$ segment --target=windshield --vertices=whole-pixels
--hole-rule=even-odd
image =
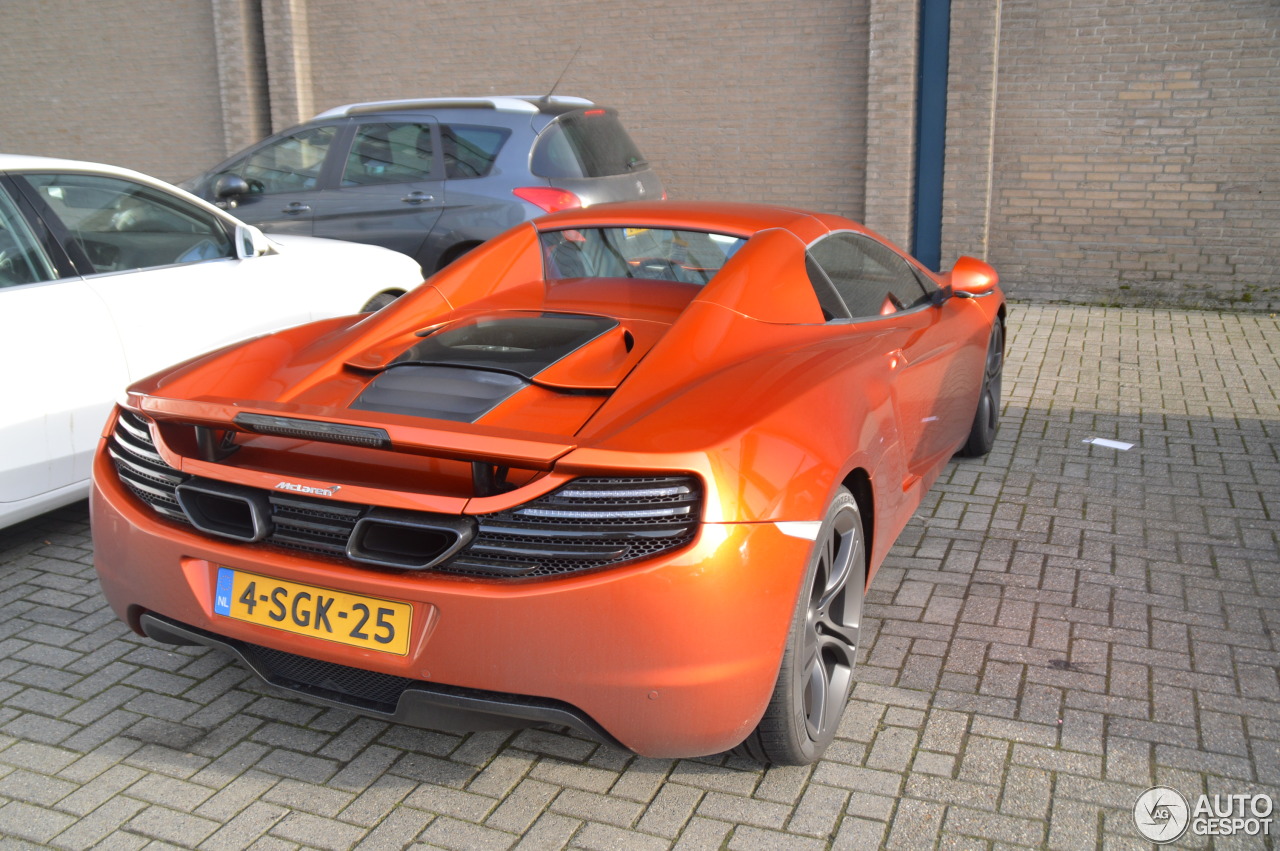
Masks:
[[[639,227],[587,228],[545,232],[540,235],[544,253],[547,280],[590,277],[655,279],[703,285],[709,281],[746,240],[736,236],[696,231],[671,230]]]

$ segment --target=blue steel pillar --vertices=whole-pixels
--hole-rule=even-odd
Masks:
[[[919,45],[918,102],[916,121],[916,169],[914,215],[912,234],[912,252],[923,264],[936,271],[941,261],[942,202],[946,133],[947,87],[951,0],[921,0]]]

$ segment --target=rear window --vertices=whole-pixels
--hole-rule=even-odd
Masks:
[[[587,228],[545,232],[540,235],[544,253],[547,280],[582,278],[634,278],[673,281],[701,285],[707,283],[747,240],[739,237],[716,233],[636,227],[617,228]]]
[[[489,173],[501,147],[510,134],[509,130],[491,127],[450,124],[440,126],[442,149],[447,179],[460,179],[485,176]]]
[[[612,110],[593,108],[565,114],[549,125],[540,135],[534,146],[531,168],[535,175],[550,178],[592,178],[624,174],[648,164]]]

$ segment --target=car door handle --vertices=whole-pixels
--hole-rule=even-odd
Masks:
[[[285,214],[292,215],[308,212],[311,210],[311,207],[301,202],[292,202],[281,211]]]
[[[911,362],[902,349],[896,349],[888,353],[890,364],[890,369],[894,369],[900,366],[906,366]]]
[[[434,200],[434,196],[420,191],[413,191],[401,199],[405,203],[416,205],[426,202],[430,202]]]

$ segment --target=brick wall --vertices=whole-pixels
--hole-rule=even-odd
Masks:
[[[305,0],[262,0],[262,28],[265,44],[272,131],[279,132],[317,113],[312,97],[313,81],[309,28],[309,3]],[[360,73],[351,74],[351,68],[367,67],[385,62],[387,54],[362,57],[349,55],[344,52],[321,54],[326,60],[325,64],[342,69],[356,80],[364,79]]]
[[[136,168],[169,179],[184,179],[224,155],[213,17],[209,0],[96,0],[91,4],[49,2],[45,0],[4,0],[0,63],[5,81],[5,120],[0,123],[0,151],[84,159]]]
[[[663,178],[672,197],[800,204],[862,217],[866,102],[867,16],[862,0],[833,3],[828,0],[714,0],[702,3],[671,0],[630,4],[512,0],[480,6],[435,1],[412,4],[412,14],[400,0],[367,0],[355,6],[343,0],[309,0],[314,104],[320,109],[350,101],[417,96],[546,93],[580,44],[580,51],[557,90],[617,107],[632,135]],[[343,57],[343,61],[318,61],[320,57]]]
[[[870,0],[869,21],[867,132],[864,220],[868,226],[905,250],[910,250],[914,207],[914,173],[916,153],[916,130],[919,15],[917,5],[893,0]]]
[[[1280,223],[1280,6],[1273,0],[1188,0],[1175,4],[1121,0],[1003,0],[995,148],[995,195],[991,218],[989,255],[1016,296],[1141,304],[1178,303],[1280,305],[1280,278],[1276,270]]]
[[[544,93],[581,45],[558,90],[615,105],[674,196],[783,203],[841,212],[866,222],[903,246],[910,244],[918,0],[706,0],[658,0],[622,5],[583,0],[519,0],[470,6],[428,0],[98,0],[92,6],[9,0],[0,41],[0,66],[11,82],[0,150],[102,160],[181,180],[270,131],[338,103],[381,98],[458,94]],[[1014,297],[1135,304],[1196,304],[1280,308],[1280,2],[1266,0],[953,0],[942,263],[967,252],[994,262]]]
[[[224,153],[231,153],[259,140],[271,132],[269,83],[267,71],[265,35],[263,31],[263,10],[261,0],[211,0],[214,19],[220,101],[224,138]],[[207,163],[192,169],[198,172],[212,164]]]
[[[991,198],[993,179],[992,142],[996,122],[997,62],[1000,34],[1000,3],[989,0],[952,0],[948,82],[946,142],[942,216],[941,267],[946,270],[963,254],[985,259],[989,254]]]

